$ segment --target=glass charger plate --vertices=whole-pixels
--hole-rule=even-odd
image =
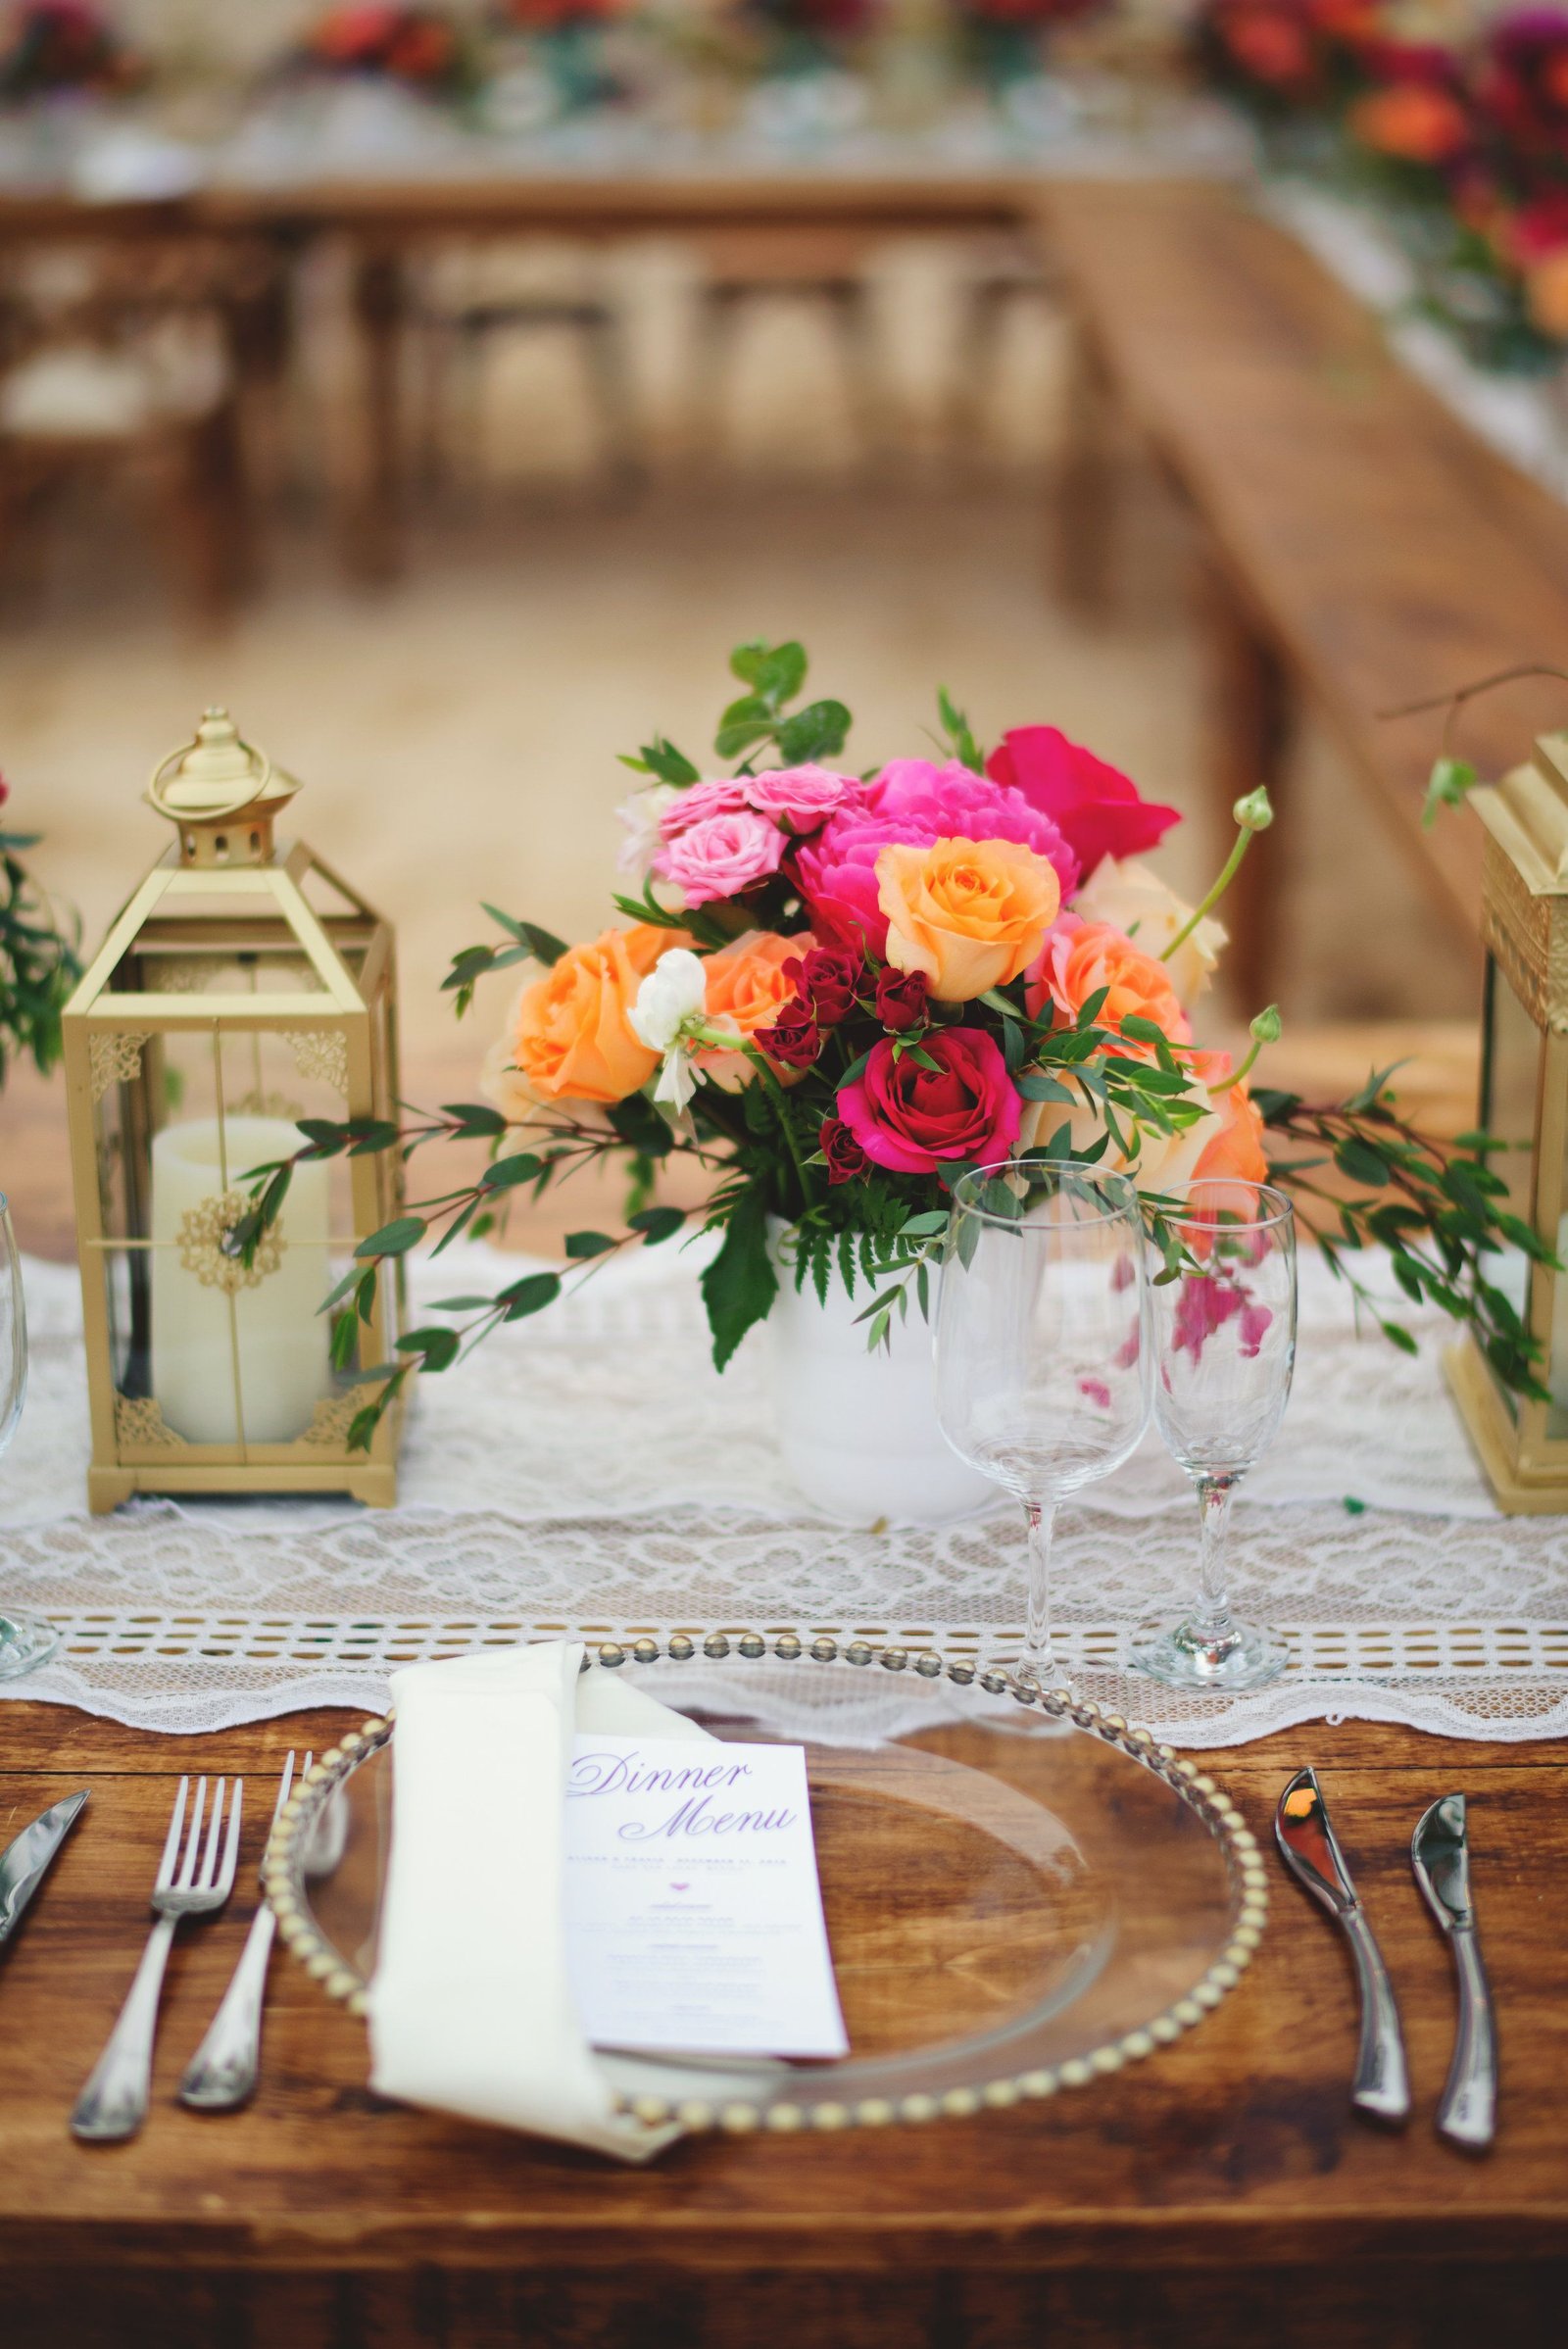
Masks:
[[[1266,1876],[1256,1842],[1227,1796],[1195,1765],[1114,1715],[964,1659],[788,1635],[643,1640],[588,1652],[724,1738],[789,1736],[805,1743],[823,1901],[851,2053],[833,2062],[603,2056],[625,2104],[648,2122],[675,2117],[691,2128],[794,2129],[924,2121],[1077,2088],[1155,2052],[1200,2022],[1237,1983],[1258,1943],[1266,1913]],[[285,1940],[328,1994],[364,2014],[391,1823],[393,1719],[371,1720],[318,1760],[278,1819],[266,1859],[266,1884]]]

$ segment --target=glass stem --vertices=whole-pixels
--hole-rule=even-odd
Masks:
[[[1240,1639],[1229,1607],[1226,1569],[1226,1552],[1231,1499],[1238,1480],[1234,1475],[1198,1478],[1197,1485],[1200,1512],[1200,1599],[1189,1628],[1189,1639],[1213,1662],[1220,1662]]]
[[[1028,1501],[1025,1506],[1028,1529],[1028,1571],[1023,1672],[1044,1688],[1067,1686],[1067,1672],[1053,1645],[1050,1615],[1050,1566],[1056,1503],[1053,1496],[1043,1501]]]

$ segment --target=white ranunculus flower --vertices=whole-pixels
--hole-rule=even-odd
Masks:
[[[1105,1172],[1131,1175],[1142,1192],[1177,1191],[1189,1183],[1203,1149],[1221,1128],[1222,1118],[1212,1106],[1205,1089],[1195,1083],[1194,1092],[1204,1113],[1183,1132],[1170,1135],[1146,1128],[1139,1129],[1139,1147],[1131,1159],[1112,1145],[1096,1163]],[[1073,1153],[1090,1150],[1105,1130],[1100,1110],[1078,1098],[1070,1108],[1065,1103],[1025,1101],[1014,1153],[1019,1155],[1048,1142],[1064,1121],[1068,1124]]]
[[[688,949],[679,948],[666,951],[641,983],[634,1005],[628,1015],[631,1028],[648,1050],[668,1053],[692,1023],[701,1021],[706,1004],[707,975],[703,959]]]
[[[1070,908],[1088,921],[1106,922],[1130,936],[1141,950],[1157,958],[1190,918],[1192,911],[1152,868],[1137,860],[1105,856],[1075,895]],[[1222,925],[1210,917],[1203,918],[1165,964],[1179,1001],[1187,1009],[1207,985],[1228,936]]]
[[[619,807],[616,812],[626,834],[617,856],[617,869],[639,876],[646,874],[659,848],[662,845],[662,818],[669,804],[679,796],[675,786],[657,783],[636,793]]]

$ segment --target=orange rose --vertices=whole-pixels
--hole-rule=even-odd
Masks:
[[[1471,127],[1463,105],[1447,91],[1425,82],[1399,82],[1362,98],[1350,110],[1348,120],[1352,134],[1367,148],[1402,162],[1436,167],[1454,160],[1470,145]]]
[[[771,1026],[798,992],[795,983],[784,975],[783,963],[799,956],[805,940],[753,931],[707,959],[706,1011],[710,1021],[729,1023],[741,1038],[751,1038],[759,1028]],[[695,1054],[696,1065],[727,1091],[735,1091],[758,1074],[754,1063],[742,1052],[710,1049]],[[783,1083],[795,1082],[804,1071],[788,1070],[770,1062]]]
[[[551,969],[522,989],[514,1011],[511,1038],[514,1068],[536,1098],[546,1101],[564,1099],[613,1104],[641,1089],[659,1067],[660,1055],[644,1046],[630,1028],[627,1016],[642,981],[665,951],[690,943],[681,935],[648,923],[626,930],[609,929],[592,943],[571,948]]]
[[[1268,1169],[1262,1143],[1263,1121],[1245,1078],[1222,1093],[1210,1093],[1210,1100],[1221,1120],[1219,1129],[1209,1135],[1193,1170],[1192,1180],[1226,1179],[1257,1184],[1267,1183]],[[1203,1052],[1193,1054],[1193,1066],[1198,1079],[1209,1088],[1222,1083],[1233,1067],[1229,1053]]]
[[[1070,1019],[1075,1019],[1083,1003],[1102,989],[1108,990],[1095,1024],[1117,1031],[1128,1015],[1152,1020],[1172,1043],[1189,1044],[1192,1031],[1165,965],[1137,947],[1123,932],[1106,922],[1064,923],[1053,936],[1026,998],[1031,1014],[1038,1018],[1048,999]]]
[[[888,917],[887,959],[896,969],[923,971],[932,997],[944,1002],[966,1002],[1020,975],[1038,955],[1061,904],[1057,873],[1046,857],[1013,841],[946,838],[927,846],[888,844],[876,858],[879,909]]]
[[[1547,255],[1529,271],[1526,282],[1527,305],[1532,322],[1546,335],[1568,339],[1568,243]]]

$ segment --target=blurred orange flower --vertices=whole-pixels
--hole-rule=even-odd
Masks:
[[[1427,82],[1405,80],[1369,94],[1352,105],[1348,120],[1351,134],[1366,148],[1397,161],[1437,168],[1456,160],[1471,145],[1471,122],[1462,102],[1448,91]]]

